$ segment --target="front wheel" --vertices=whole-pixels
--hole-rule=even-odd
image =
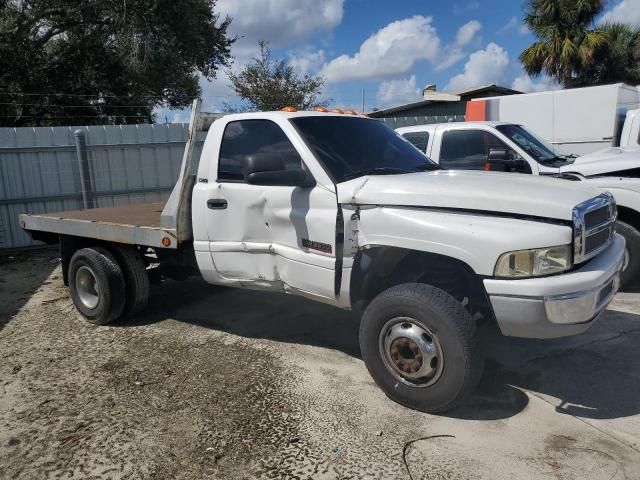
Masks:
[[[374,299],[364,312],[360,327],[360,345],[363,358],[372,377],[389,398],[407,407],[430,413],[441,412],[453,408],[472,391],[480,377],[483,365],[483,360],[477,341],[475,323],[467,311],[453,297],[442,290],[426,284],[403,284],[391,288],[383,292]]]
[[[625,238],[625,256],[621,276],[621,283],[622,287],[627,287],[639,279],[640,269],[640,232],[635,228],[625,222],[618,221],[615,230]]]

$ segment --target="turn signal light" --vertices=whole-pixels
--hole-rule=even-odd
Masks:
[[[171,243],[171,241],[169,237],[163,237],[161,241],[162,245],[165,247],[169,247]]]
[[[297,109],[295,107],[291,106],[285,106],[285,107],[281,109],[281,111],[286,112],[297,112]]]

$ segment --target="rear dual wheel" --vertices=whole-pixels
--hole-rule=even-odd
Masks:
[[[77,251],[71,258],[69,268],[69,286],[72,299],[77,309],[89,322],[100,325],[107,324],[140,310],[146,305],[148,298],[149,284],[143,260],[137,252],[129,247],[119,246],[110,251],[101,247],[84,248]]]
[[[391,288],[383,292],[374,299],[364,312],[360,328],[360,343],[362,356],[369,371],[375,381],[391,399],[405,406],[425,412],[434,413],[451,409],[461,402],[475,387],[481,375],[484,362],[477,341],[475,323],[468,312],[451,296],[442,290],[426,284],[403,284]]]

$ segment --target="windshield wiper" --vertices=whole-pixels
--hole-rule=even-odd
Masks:
[[[370,168],[356,171],[343,175],[345,180],[367,175],[387,175],[402,174],[415,173],[414,171],[410,170],[393,167],[374,167]]]

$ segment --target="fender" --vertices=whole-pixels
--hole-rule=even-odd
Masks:
[[[388,246],[439,254],[457,259],[470,266],[477,275],[492,276],[497,259],[502,253],[522,249],[541,248],[558,245],[570,244],[572,240],[571,228],[567,226],[531,220],[525,220],[500,216],[483,215],[391,206],[377,206],[366,208],[360,208],[358,215],[352,215],[345,232],[356,232],[353,237],[345,239],[345,244],[353,243],[360,250],[375,246]]]

